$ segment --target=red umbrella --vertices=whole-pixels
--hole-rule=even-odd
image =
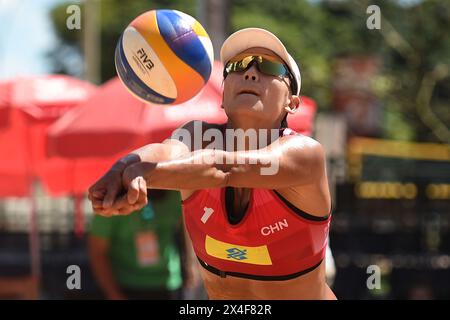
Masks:
[[[81,102],[85,100],[95,91],[95,87],[89,83],[72,77],[60,75],[49,75],[27,79],[20,79],[15,83],[11,98],[11,102],[14,107],[19,109],[25,116],[29,129],[30,162],[29,163],[33,176],[40,178],[44,186],[47,185],[46,181],[55,177],[62,177],[62,173],[65,173],[69,164],[67,159],[57,158],[48,158],[45,151],[46,135],[49,126],[57,119]]]
[[[18,78],[13,81],[10,93],[10,102],[12,106],[18,108],[22,111],[33,121],[51,120],[53,121],[78,104],[86,99],[96,90],[95,86],[85,81],[68,76],[62,75],[47,75],[43,76]]]
[[[99,88],[93,96],[57,121],[48,131],[48,142],[47,149],[49,155],[60,155],[71,158],[84,157],[112,156],[136,144],[137,140],[143,132],[143,121],[150,110],[145,104],[133,97],[124,87],[118,78],[114,78]]]
[[[18,112],[10,112],[10,118],[9,122],[13,124],[0,129],[0,148],[1,152],[0,163],[0,198],[11,196],[22,197],[29,196],[31,184],[30,172],[31,168],[27,165],[26,146],[27,136],[26,125],[21,116]]]
[[[46,132],[49,126],[60,116],[88,97],[96,89],[93,85],[77,79],[61,75],[50,75],[46,76],[19,78],[0,84],[0,99],[6,107],[10,118],[8,127],[0,130],[0,147],[3,153],[0,159],[0,197],[11,196],[25,196],[30,194],[30,180],[37,178],[45,185],[47,179],[61,176],[66,171],[69,164],[68,159],[55,158],[49,159],[45,152]]]

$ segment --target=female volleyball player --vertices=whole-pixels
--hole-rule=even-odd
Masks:
[[[298,107],[301,79],[298,67],[281,42],[274,34],[262,29],[250,28],[237,31],[225,41],[221,50],[221,59],[225,65],[224,78],[223,106],[228,117],[227,123],[222,125],[191,121],[162,143],[148,145],[119,160],[88,192],[95,213],[108,216],[129,213],[145,205],[147,188],[181,190],[184,219],[199,264],[206,289],[211,299],[336,299],[325,281],[325,264],[324,260],[331,214],[331,203],[326,173],[324,152],[320,144],[314,140],[286,128],[286,116]],[[251,142],[251,135],[227,134],[232,129],[248,132],[255,131],[257,144]],[[276,137],[270,134],[270,129],[276,129]],[[212,135],[217,143],[212,148]],[[201,127],[200,137],[195,129]],[[235,142],[232,150],[226,147]]]

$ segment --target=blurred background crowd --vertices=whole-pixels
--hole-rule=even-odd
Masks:
[[[313,137],[323,144],[327,152],[329,181],[333,196],[334,216],[330,233],[330,247],[334,259],[330,259],[328,279],[338,299],[450,299],[450,2],[433,0],[397,0],[375,1],[337,0],[94,0],[76,1],[54,0],[0,0],[0,298],[63,299],[173,299],[205,299],[188,238],[184,232],[178,191],[153,190],[149,195],[149,206],[126,217],[103,218],[93,215],[85,191],[117,158],[146,143],[162,141],[176,126],[190,119],[224,122],[226,118],[220,108],[222,66],[217,61],[210,81],[201,94],[182,106],[164,107],[144,104],[134,99],[117,80],[114,64],[114,50],[122,31],[138,15],[148,10],[163,8],[176,9],[192,15],[203,24],[214,44],[216,60],[223,40],[234,31],[246,27],[261,27],[270,30],[282,40],[301,68],[303,105],[299,112],[287,120],[291,127]],[[77,265],[81,271],[81,289],[69,289],[67,267]],[[367,286],[368,268],[377,265],[381,273],[381,285],[373,290]],[[367,12],[369,5],[378,5],[381,28],[369,29],[367,22],[373,11]],[[76,27],[78,11],[80,27]]]

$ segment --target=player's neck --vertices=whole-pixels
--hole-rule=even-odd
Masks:
[[[243,150],[254,150],[263,148],[270,144],[279,137],[279,125],[272,124],[268,125],[254,124],[256,125],[249,125],[245,123],[241,123],[237,124],[229,120],[225,126],[225,141],[232,139],[234,134],[234,151]],[[239,134],[238,130],[242,130],[243,134]]]

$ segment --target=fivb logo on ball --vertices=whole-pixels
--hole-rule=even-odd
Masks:
[[[147,54],[143,48],[142,48],[137,51],[138,59],[137,57],[138,65],[142,64],[143,66],[143,71],[146,72],[145,69],[146,67],[150,72],[153,67],[154,67],[154,63],[149,59]],[[132,57],[135,58],[135,56]]]
[[[153,10],[145,13],[133,20],[123,33],[117,45],[115,57],[116,67],[119,77],[128,89],[138,98],[145,101],[164,104],[176,104],[184,102],[198,94],[210,77],[213,61],[213,47],[208,35],[199,22],[187,14],[174,10]]]

